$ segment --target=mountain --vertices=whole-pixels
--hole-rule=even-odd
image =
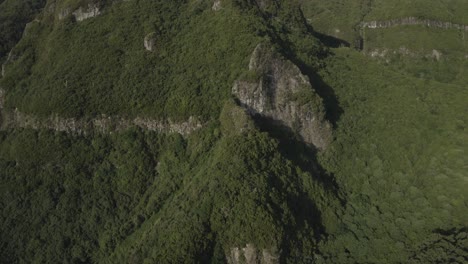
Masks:
[[[429,1],[219,0],[58,0],[36,1],[0,0],[0,61],[3,65],[0,86],[0,258],[2,263],[415,263],[467,263],[467,193],[468,108],[468,65],[466,0]]]

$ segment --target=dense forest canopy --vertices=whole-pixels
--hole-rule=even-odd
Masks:
[[[468,149],[468,29],[467,2],[462,0],[389,1],[261,0],[120,0],[0,0],[0,61],[2,65],[0,84],[0,258],[2,263],[416,263],[468,263],[468,182],[466,153]],[[384,26],[366,27],[366,22]]]

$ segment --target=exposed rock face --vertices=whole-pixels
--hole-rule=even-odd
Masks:
[[[440,51],[434,49],[429,53],[420,52],[412,51],[407,48],[403,46],[398,49],[393,50],[385,48],[368,50],[368,51],[363,52],[367,55],[374,58],[379,58],[383,59],[388,58],[394,55],[398,55],[407,57],[416,58],[423,58],[432,59],[436,61],[440,61],[443,57],[443,53]]]
[[[0,128],[3,127],[3,118],[4,120],[3,114],[3,110],[5,102],[5,92],[4,90],[0,88]]]
[[[149,51],[153,51],[155,50],[156,42],[156,33],[154,32],[151,33],[145,36],[144,41],[144,45],[145,49]]]
[[[124,131],[134,127],[138,127],[145,130],[163,133],[177,133],[186,136],[203,127],[197,118],[191,116],[188,120],[181,122],[174,122],[170,119],[166,120],[159,120],[139,117],[132,119],[128,119],[116,116],[108,116],[104,115],[94,118],[63,118],[56,115],[49,116],[48,118],[39,118],[33,115],[23,113],[16,109],[15,110],[5,109],[5,91],[0,88],[0,129],[19,128],[44,129],[81,135],[81,134],[100,133],[105,134]]]
[[[100,11],[99,7],[95,4],[88,4],[88,7],[86,8],[81,7],[72,13],[74,15],[76,20],[80,22],[86,19],[92,18],[97,16],[101,14]]]
[[[54,130],[60,132],[66,132],[72,134],[79,134],[100,133],[104,134],[123,131],[127,130],[133,127],[138,127],[145,130],[163,133],[177,133],[186,136],[198,129],[202,127],[201,123],[194,117],[190,117],[187,121],[181,122],[174,122],[170,120],[163,121],[159,120],[144,118],[127,119],[119,117],[113,117],[102,115],[101,117],[90,119],[62,118],[56,115],[51,116],[45,119],[40,119],[32,115],[25,114],[17,110],[13,111],[8,111],[2,109],[3,120],[2,129],[13,128],[20,128],[43,129]],[[3,93],[1,98],[3,101]]]
[[[58,14],[58,19],[61,20],[65,19],[67,17],[71,14],[74,16],[76,21],[80,22],[87,19],[95,17],[101,14],[99,6],[96,4],[91,3],[86,7],[80,7],[76,10],[72,12],[71,11],[69,7],[64,8],[59,11]],[[52,6],[48,8],[55,8],[55,5],[50,5]]]
[[[212,9],[214,11],[218,11],[222,9],[222,4],[221,0],[215,0],[213,4]]]
[[[65,9],[61,9],[58,14],[58,16],[59,20],[63,20],[64,19],[69,15],[70,15],[70,11],[71,12],[69,8],[63,8]],[[52,8],[55,8],[55,5],[53,5]]]
[[[279,125],[288,127],[302,138],[307,143],[311,144],[320,150],[326,149],[332,138],[332,132],[330,123],[325,120],[325,116],[321,99],[314,91],[307,77],[303,75],[297,66],[281,57],[275,52],[265,45],[261,44],[256,47],[252,55],[249,66],[249,70],[253,76],[247,80],[245,79],[236,81],[233,87],[232,92],[239,100],[242,106],[246,108],[252,115],[259,115],[268,119]]]
[[[4,77],[5,75],[7,63],[6,62],[2,64],[1,69],[1,76]]]
[[[389,50],[384,48],[385,49],[374,49],[367,52],[365,53],[371,57],[375,58],[376,57],[384,58],[388,54]]]
[[[13,51],[10,51],[6,60],[2,65],[1,73],[2,77],[4,77],[6,73],[6,68],[8,65],[9,64],[13,63],[18,57],[19,56],[15,55]]]
[[[4,108],[5,98],[5,91],[2,89],[0,89],[0,109],[3,109]]]
[[[440,51],[436,50],[432,50],[432,52],[431,57],[436,60],[439,61],[440,61],[441,58],[443,54]]]
[[[363,22],[361,25],[362,28],[368,28],[372,29],[381,28],[387,28],[396,26],[409,25],[423,25],[429,27],[447,29],[456,29],[461,30],[468,31],[468,25],[456,24],[457,23],[445,22],[436,20],[426,19],[421,19],[414,17],[408,17],[404,18],[382,21],[375,21]]]
[[[269,264],[279,264],[279,257],[273,253],[273,250],[264,249],[259,251],[253,244],[248,244],[243,248],[234,247],[236,248],[231,248],[230,254],[227,256],[227,260],[228,264]]]

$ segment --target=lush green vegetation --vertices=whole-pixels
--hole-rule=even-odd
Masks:
[[[405,0],[356,0],[350,1],[332,0],[328,1],[318,0],[307,0],[302,3],[305,15],[308,20],[314,27],[318,31],[326,35],[333,36],[346,41],[352,46],[360,47],[358,41],[360,34],[360,29],[359,25],[361,22],[376,21],[383,21],[410,17],[414,17],[424,19],[438,20],[444,22],[449,22],[467,25],[468,21],[465,10],[468,10],[468,2],[461,0],[449,0],[439,1],[415,0],[411,1]],[[405,40],[401,36],[397,40]],[[438,40],[444,40],[440,36]]]
[[[414,0],[410,1],[404,0],[394,0],[390,1],[382,0],[372,1],[372,10],[367,17],[370,20],[383,20],[407,17],[413,17],[426,18],[444,21],[449,21],[455,23],[468,24],[468,19],[465,10],[468,10],[468,2],[461,0],[428,1],[422,0]]]
[[[62,8],[86,6],[87,1],[58,1],[55,11],[42,12],[13,50],[15,57],[0,84],[7,91],[6,106],[42,117],[55,113],[66,118],[107,114],[182,120],[192,116],[202,117],[205,126],[185,138],[177,134],[160,134],[137,129],[107,134],[76,135],[44,130],[14,129],[0,132],[0,260],[7,263],[224,263],[232,248],[251,245],[279,256],[280,263],[462,263],[468,262],[467,245],[468,201],[465,194],[467,189],[468,113],[468,71],[465,42],[457,31],[443,31],[416,26],[366,31],[364,53],[347,47],[331,48],[325,44],[343,43],[313,31],[311,26],[319,31],[351,42],[359,36],[357,25],[362,21],[373,19],[383,20],[403,16],[416,16],[462,22],[468,18],[456,8],[465,6],[464,1],[427,1],[421,10],[410,1],[302,1],[303,15],[295,1],[265,1],[265,8],[246,0],[222,1],[222,9],[216,12],[211,9],[213,1],[102,1],[102,15],[78,23],[71,16],[59,21],[58,14]],[[268,43],[282,56],[296,64],[310,80],[315,91],[306,91],[291,98],[305,105],[318,94],[323,100],[327,116],[335,126],[334,141],[328,149],[319,153],[303,144],[292,131],[280,129],[268,120],[251,116],[231,98],[231,87],[238,78],[259,79],[247,71],[251,53],[260,42]],[[10,24],[23,13],[0,8],[1,29],[19,31]],[[372,58],[365,53],[378,49],[399,50],[406,47],[413,56],[391,53],[383,58]],[[150,32],[156,37],[156,49],[152,53],[144,49],[143,40]],[[12,34],[7,37],[7,48],[18,42]],[[425,57],[434,50],[442,52],[442,58]],[[0,7],[19,2],[0,0]]]
[[[333,215],[332,206],[337,206],[333,194],[307,171],[303,171],[281,155],[276,141],[253,129],[236,135],[228,134],[223,136],[215,124],[185,140],[176,135],[160,135],[135,131],[107,136],[76,137],[44,131],[19,130],[1,134],[0,151],[2,202],[2,259],[8,262],[22,261],[67,262],[100,262],[106,260],[113,262],[190,263],[195,259],[203,263],[210,259],[223,258],[231,247],[253,243],[261,248],[281,248],[290,258],[301,259],[302,250],[313,251],[317,240],[322,234],[321,214],[326,213],[325,219]],[[317,204],[313,200],[324,201]]]
[[[228,96],[228,81],[221,84],[219,80],[233,80],[246,63],[247,56],[255,43],[255,36],[249,38],[247,21],[241,19],[240,14],[214,16],[208,13],[190,9],[180,1],[144,1],[139,3],[129,2],[117,3],[105,9],[106,15],[78,23],[70,20],[49,23],[46,16],[37,28],[37,32],[31,33],[17,48],[34,46],[34,52],[24,53],[18,64],[11,68],[12,74],[3,81],[3,87],[17,87],[8,93],[8,104],[39,115],[47,115],[54,112],[66,116],[95,115],[103,113],[129,115],[169,116],[182,118],[191,115],[201,115],[208,117],[219,108],[219,100]],[[147,52],[143,46],[143,39],[149,32],[158,31],[157,51],[153,53]],[[222,30],[227,24],[237,26],[230,31]],[[218,38],[203,33],[223,35]],[[225,52],[231,48],[236,50]]]
[[[466,187],[466,160],[463,154],[467,149],[466,125],[468,121],[466,105],[468,94],[465,85],[447,84],[431,80],[421,80],[374,61],[348,49],[339,49],[327,64],[325,78],[334,88],[344,112],[339,122],[334,144],[322,157],[322,164],[334,174],[340,186],[345,186],[347,201],[347,209],[343,216],[342,234],[327,242],[324,247],[332,260],[337,259],[341,262],[404,262],[413,257],[416,263],[419,255],[418,248],[424,248],[428,233],[455,228],[463,228],[467,222]],[[450,251],[444,251],[440,257],[446,260],[451,259]],[[463,262],[464,253],[455,257],[459,264]]]
[[[303,1],[303,8],[305,16],[316,31],[331,36],[347,41],[352,46],[358,46],[359,32],[359,24],[365,20],[365,16],[371,9],[372,0],[362,0],[348,1],[332,0],[328,1],[314,0]]]
[[[274,22],[261,15],[260,11],[252,6],[242,7],[242,1],[233,1],[234,7],[215,12],[210,9],[211,1],[200,1],[188,4],[183,1],[150,1],[128,2],[124,1],[104,7],[104,15],[78,23],[71,18],[59,21],[53,19],[54,14],[43,14],[41,21],[34,24],[13,52],[19,56],[17,63],[7,68],[7,75],[1,85],[7,89],[7,107],[19,107],[23,111],[43,116],[57,113],[63,116],[94,116],[102,113],[134,116],[169,117],[175,119],[184,119],[190,116],[200,116],[205,119],[217,117],[225,99],[229,98],[232,84],[247,68],[250,53],[262,38],[271,38],[273,34],[284,34],[287,42],[291,36],[296,36],[295,49],[308,48],[308,56],[317,44],[315,40],[311,40],[296,28],[294,32],[289,32],[291,27],[305,27],[297,22],[299,13],[277,13],[289,23]],[[145,50],[143,44],[144,37],[150,32],[156,32],[157,38],[156,50],[152,53]]]
[[[450,30],[440,29],[426,28],[422,26],[402,26],[385,29],[369,29],[365,31],[365,49],[380,48],[387,48],[393,50],[397,50],[404,47],[413,52],[423,52],[431,54],[432,50],[437,50],[446,55],[457,55],[462,58],[468,53],[468,40],[465,39],[460,31],[454,29]]]
[[[408,73],[418,78],[435,80],[439,82],[465,85],[468,81],[468,61],[466,57],[468,53],[467,45],[467,41],[459,30],[450,30],[434,29],[416,26],[406,26],[383,29],[366,30],[364,41],[364,52],[369,53],[375,52],[380,53],[380,61],[386,65],[391,67],[404,73]]]

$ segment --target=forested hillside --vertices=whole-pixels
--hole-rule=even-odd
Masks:
[[[0,60],[3,64],[0,85],[0,263],[438,263],[468,263],[468,161],[465,156],[468,149],[468,65],[466,0],[435,1],[209,0],[101,0],[50,0],[38,1],[0,0]]]

